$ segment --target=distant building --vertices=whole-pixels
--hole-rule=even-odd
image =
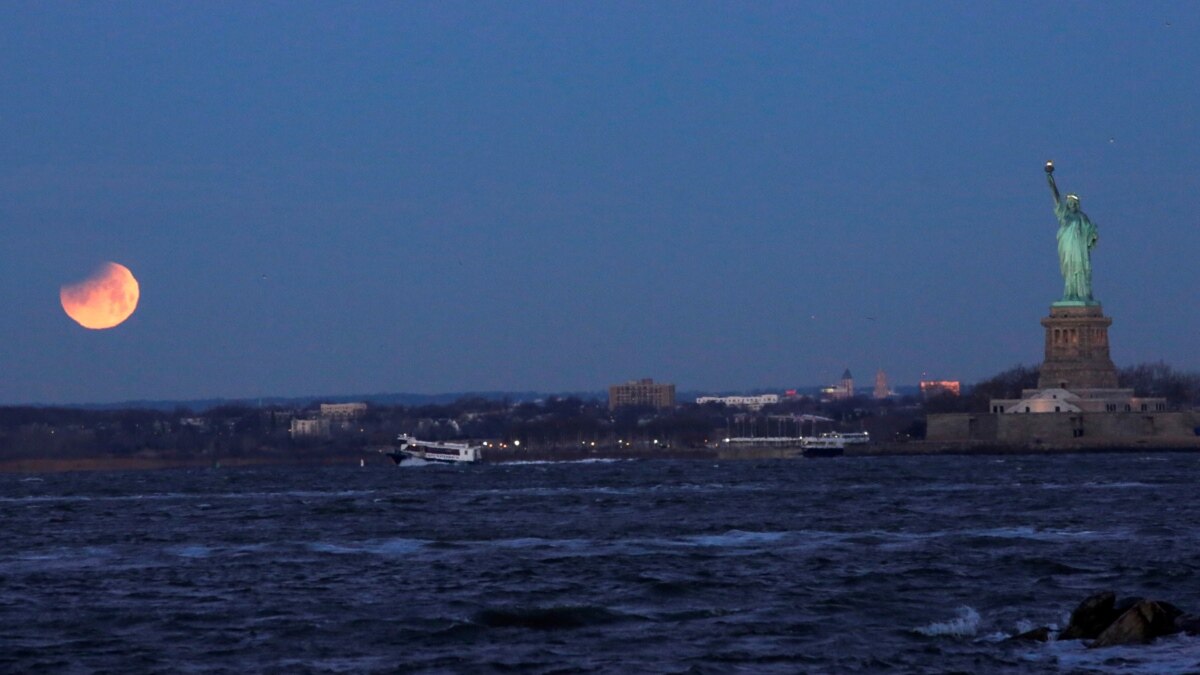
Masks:
[[[888,384],[887,376],[884,370],[880,369],[877,372],[875,379],[875,385],[873,395],[874,399],[886,399],[892,394]]]
[[[292,419],[289,431],[292,438],[309,437],[322,437],[328,435],[330,430],[329,420],[325,418],[320,418],[316,419]]]
[[[654,383],[653,379],[648,378],[639,380],[632,380],[623,384],[609,386],[609,408],[614,409],[624,406],[643,405],[658,408],[672,408],[675,404],[675,385],[666,383]]]
[[[367,404],[362,402],[353,402],[351,403],[330,404],[320,403],[320,417],[328,419],[339,419],[344,420],[357,418],[365,415],[367,408]]]
[[[184,417],[179,420],[181,427],[188,427],[203,430],[207,429],[208,425],[208,421],[202,417]]]
[[[839,384],[822,388],[821,393],[823,400],[846,400],[854,397],[855,393],[854,381],[849,369],[845,369]]]
[[[755,410],[760,410],[767,405],[775,404],[779,402],[779,396],[774,394],[753,396],[701,397],[696,399],[696,403],[702,405],[708,403],[719,403],[733,407],[743,407]]]
[[[959,381],[946,381],[922,380],[919,385],[922,396],[924,400],[943,395],[951,395],[956,397],[960,395],[961,387]]]
[[[1132,389],[1080,389],[1074,392],[1057,388],[1023,390],[1021,399],[991,399],[990,412],[999,414],[1048,413],[1155,412],[1167,412],[1167,399],[1158,397],[1135,397]]]

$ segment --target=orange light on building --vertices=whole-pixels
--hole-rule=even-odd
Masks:
[[[928,380],[922,380],[919,385],[922,396],[925,399],[941,395],[951,395],[956,397],[960,395],[961,389],[960,381]]]

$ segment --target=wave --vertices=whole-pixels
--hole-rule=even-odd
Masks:
[[[1034,648],[1030,659],[1041,659],[1054,664],[1058,672],[1115,672],[1135,674],[1192,673],[1198,672],[1197,650],[1200,646],[1200,639],[1181,634],[1160,638],[1147,645],[1119,646],[1093,650],[1087,648],[1082,640],[1052,641]]]
[[[351,545],[329,542],[308,542],[304,546],[314,552],[340,555],[355,554],[370,554],[390,556],[411,554],[424,548],[433,542],[427,540],[417,539],[397,538],[361,545]]]
[[[492,628],[520,628],[538,630],[553,630],[574,629],[611,623],[636,617],[619,613],[600,606],[584,605],[570,605],[568,606],[492,608],[481,610],[471,618],[472,623]]]
[[[912,630],[917,633],[927,636],[948,636],[963,637],[974,636],[978,631],[981,619],[980,614],[974,609],[965,605],[958,608],[956,617],[947,621],[935,622]]]
[[[1069,484],[1059,483],[1046,483],[1036,484],[1029,486],[1042,489],[1051,490],[1078,489],[1161,489],[1165,485],[1133,481],[1113,481],[1109,482],[1093,481]]]
[[[112,549],[106,547],[92,546],[85,546],[76,548],[60,548],[48,550],[23,552],[12,557],[12,559],[33,562],[62,561],[105,558],[117,555]]]
[[[518,549],[523,548],[537,548],[541,547],[578,549],[590,547],[596,545],[592,540],[567,538],[559,539],[532,537],[524,537],[520,538],[491,540],[486,542],[478,542],[483,544],[497,547]]]
[[[1128,530],[1120,529],[1107,531],[1093,530],[1041,529],[1026,526],[993,528],[944,533],[951,535],[986,537],[1005,539],[1023,539],[1037,541],[1056,541],[1077,539],[1090,540],[1123,540],[1129,538]]]
[[[304,499],[361,496],[375,494],[376,490],[341,490],[325,491],[303,490],[289,490],[273,492],[207,493],[203,492],[190,493],[176,492],[116,495],[32,495],[20,497],[0,497],[0,503],[44,503],[67,502],[129,502],[175,500],[207,500],[211,499],[246,500],[281,497],[291,497]]]
[[[760,544],[777,542],[787,536],[788,532],[757,532],[737,530],[731,530],[719,535],[696,535],[684,537],[679,541],[686,544],[709,547],[739,547],[752,546]]]
[[[632,458],[583,458],[585,459],[567,460],[522,460],[503,462],[502,466],[548,465],[565,464],[608,464],[622,462],[633,462],[641,460]]]
[[[206,546],[197,544],[190,544],[170,548],[169,551],[174,555],[184,558],[191,558],[196,559],[209,557],[214,553],[212,549]]]

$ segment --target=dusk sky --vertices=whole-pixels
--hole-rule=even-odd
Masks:
[[[0,7],[0,403],[80,403],[151,399],[500,390],[579,391],[644,376],[688,390],[733,391],[828,384],[848,367],[865,386],[881,366],[898,386],[929,376],[971,382],[1042,357],[1042,318],[1061,293],[1052,202],[1041,165],[1053,158],[1060,189],[1077,193],[1101,237],[1093,255],[1095,293],[1114,322],[1109,334],[1117,366],[1161,359],[1180,369],[1200,369],[1200,3],[729,2],[471,3],[5,2]],[[57,294],[108,260],[130,268],[140,284],[140,304],[128,321],[110,330],[84,330],[64,313]]]

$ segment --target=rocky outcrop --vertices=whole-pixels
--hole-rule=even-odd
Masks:
[[[1073,611],[1067,627],[1057,636],[1057,640],[1087,639],[1092,641],[1088,648],[1100,648],[1121,645],[1146,644],[1159,637],[1184,631],[1191,635],[1200,634],[1200,616],[1186,614],[1169,602],[1150,600],[1134,596],[1117,601],[1116,594],[1110,591],[1090,595]],[[1012,639],[1022,638],[1026,633]]]
[[[1067,627],[1058,636],[1058,640],[1081,639],[1096,639],[1118,616],[1115,610],[1116,594],[1110,591],[1106,591],[1089,596],[1073,611]]]
[[[1094,648],[1122,645],[1145,644],[1156,638],[1178,632],[1174,620],[1180,613],[1178,609],[1169,604],[1146,600],[1141,600],[1127,610],[1109,626],[1088,646]]]
[[[1180,631],[1190,636],[1200,635],[1200,615],[1184,613],[1175,618],[1175,627]]]

